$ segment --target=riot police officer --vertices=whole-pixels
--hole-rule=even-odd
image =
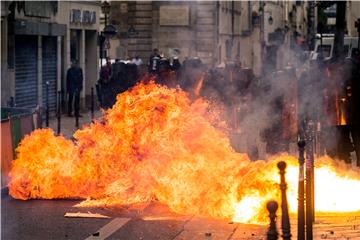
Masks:
[[[153,53],[150,55],[148,68],[148,72],[152,74],[158,74],[159,72],[159,66],[161,57],[157,48],[155,48],[154,50],[153,48]]]

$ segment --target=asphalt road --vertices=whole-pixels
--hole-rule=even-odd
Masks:
[[[157,203],[153,203],[146,205],[130,206],[126,206],[119,208],[78,208],[72,207],[80,201],[68,200],[36,200],[22,201],[13,199],[7,195],[3,195],[1,205],[2,209],[1,220],[1,239],[11,240],[19,239],[23,240],[46,239],[105,239],[101,229],[110,225],[112,221],[118,221],[109,232],[113,232],[106,239],[146,240],[159,239],[177,239],[228,239],[233,233],[237,225],[228,223],[226,220],[217,220],[191,216],[185,216],[172,213],[167,207]],[[64,218],[66,212],[89,212],[110,216],[110,219],[81,218]],[[211,233],[211,236],[205,236],[206,233]]]
[[[244,239],[253,240],[266,239],[267,226],[231,223],[227,220],[220,220],[195,216],[186,216],[173,213],[165,206],[155,202],[146,205],[94,208],[78,208],[72,207],[80,201],[70,200],[38,200],[22,201],[13,199],[6,194],[2,194],[1,205],[1,239],[8,240],[18,240],[77,239],[81,240],[88,239],[151,240],[155,239],[162,240],[237,240]],[[314,227],[314,239],[360,239],[360,213],[344,214],[340,216],[317,216]],[[109,215],[110,219],[82,218],[65,218],[64,213],[69,212],[89,212]],[[296,239],[296,217],[291,219],[293,239]],[[281,232],[279,225],[277,230]],[[281,222],[279,218],[278,225]]]

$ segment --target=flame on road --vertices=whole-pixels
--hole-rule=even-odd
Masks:
[[[75,143],[60,136],[54,136],[51,129],[39,129],[23,139],[17,150],[17,159],[13,161],[9,187],[10,195],[17,199],[54,199],[61,198],[84,199],[78,206],[102,206],[112,204],[132,204],[156,200],[169,206],[173,211],[184,214],[195,214],[220,218],[231,218],[235,221],[242,222],[259,223],[267,221],[266,202],[270,199],[280,199],[278,170],[275,164],[280,160],[285,160],[288,166],[287,171],[289,209],[295,213],[297,208],[297,188],[298,174],[297,159],[287,155],[277,156],[267,161],[251,162],[246,155],[234,151],[224,131],[224,124],[217,113],[211,110],[208,103],[200,98],[192,102],[181,89],[169,89],[151,82],[147,84],[141,83],[125,93],[118,95],[116,104],[106,112],[103,118],[74,133]],[[316,210],[328,212],[360,211],[360,177],[355,171],[328,158],[316,159],[315,182]]]

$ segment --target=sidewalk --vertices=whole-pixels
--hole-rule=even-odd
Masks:
[[[73,133],[77,130],[75,126],[75,117],[70,117],[66,114],[62,114],[61,117],[61,134],[68,139],[72,137]],[[91,121],[91,112],[89,111],[87,112],[83,112],[80,114],[84,117],[79,118],[79,128],[81,129],[84,124],[89,124]],[[58,121],[56,117],[54,117],[49,119],[49,127],[53,129],[53,130],[56,135],[57,131]],[[100,110],[96,110],[94,113],[95,119],[101,118],[102,114]],[[44,127],[45,123],[44,121],[43,125]]]

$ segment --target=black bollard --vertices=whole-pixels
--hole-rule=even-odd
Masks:
[[[302,139],[301,138],[298,142],[299,154],[299,172],[298,193],[298,240],[302,240],[305,239],[305,223],[304,194],[304,161],[305,163],[304,153],[306,142]]]
[[[313,207],[313,171],[314,165],[313,167],[314,162],[313,147],[313,125],[311,120],[307,122],[306,129],[306,168],[305,172],[306,176],[306,231],[306,239],[308,240],[312,240],[313,238],[313,222],[314,218]]]
[[[267,234],[267,240],[277,240],[278,238],[278,234],[276,226],[276,212],[278,208],[278,203],[275,201],[269,201],[267,204],[267,209],[269,212],[270,223],[269,228]]]
[[[95,85],[97,97],[99,104],[99,105],[102,109],[103,105],[102,96],[101,86],[98,84]]]
[[[46,81],[46,127],[49,127],[49,81]]]
[[[281,225],[282,229],[282,236],[284,240],[290,240],[291,238],[290,223],[288,209],[287,195],[286,194],[287,184],[285,180],[285,174],[286,164],[284,161],[280,161],[277,165],[279,170],[280,176],[280,186],[282,199],[281,203],[282,217]]]
[[[58,101],[57,116],[58,123],[57,128],[57,134],[60,135],[61,131],[61,91],[58,91]]]
[[[311,134],[313,142],[312,144],[313,146],[313,151],[311,157],[311,192],[312,200],[311,198],[312,208],[312,218],[313,224],[315,221],[315,201],[314,184],[314,174],[315,176],[314,169],[314,150],[316,146],[315,143],[315,135],[316,137],[315,125],[313,121],[311,121],[309,122],[310,126]]]
[[[95,120],[94,119],[94,89],[92,86],[91,91],[91,121]]]

